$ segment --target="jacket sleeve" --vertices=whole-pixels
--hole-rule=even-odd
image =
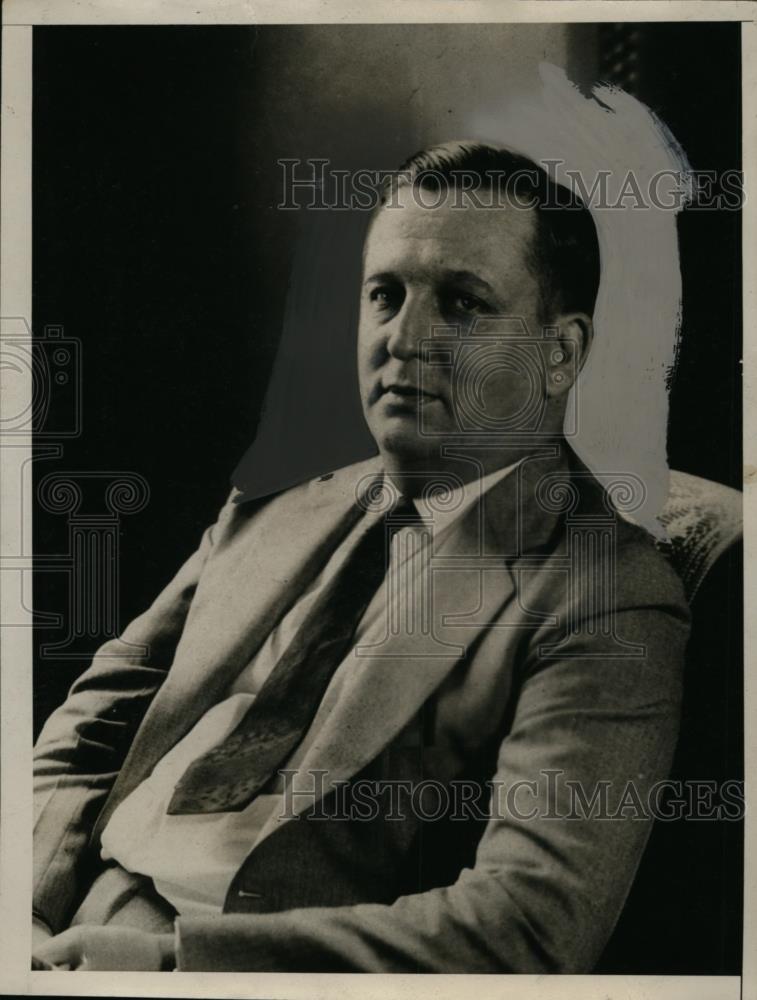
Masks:
[[[614,616],[597,612],[585,618],[551,657],[540,652],[555,636],[545,629],[536,636],[526,661],[512,725],[500,746],[490,811],[473,867],[463,869],[454,884],[398,899],[391,905],[374,904],[291,910],[269,914],[225,914],[214,917],[179,917],[176,923],[180,970],[495,973],[586,973],[594,966],[622,909],[651,829],[655,784],[667,778],[678,733],[682,669],[690,617],[679,585],[671,576],[650,601],[649,593],[626,594]],[[618,647],[617,636],[642,648],[634,657]]]
[[[56,932],[61,930],[86,889],[86,870],[92,860],[88,848],[91,831],[146,711],[170,668],[200,574],[214,543],[214,534],[230,505],[226,503],[216,524],[204,532],[200,545],[149,608],[127,626],[121,636],[102,645],[90,666],[76,681],[63,704],[50,715],[41,732],[34,752],[34,849],[33,904],[34,914]]]

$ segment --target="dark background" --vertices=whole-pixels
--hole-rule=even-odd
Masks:
[[[120,520],[119,615],[122,626],[148,604],[190,553],[229,492],[231,473],[254,439],[279,343],[299,219],[277,212],[277,155],[332,155],[336,161],[391,167],[428,140],[421,111],[392,93],[393,77],[428,79],[429,96],[446,34],[420,26],[34,28],[33,229],[33,328],[38,338],[50,324],[82,342],[82,433],[65,443],[62,458],[36,461],[36,480],[51,471],[134,471],[149,483],[151,499],[143,511]],[[740,393],[741,324],[740,221],[738,213],[685,211],[680,219],[684,335],[670,403],[669,454],[671,467],[739,487],[741,482]],[[740,41],[738,24],[578,25],[550,44],[564,47],[567,73],[584,86],[601,77],[621,84],[654,109],[678,138],[694,168],[721,171],[740,167]],[[39,659],[35,676],[37,726],[61,699],[96,644],[85,635],[78,659]],[[679,959],[699,966],[668,971],[736,972],[738,965],[737,903],[730,899],[728,940],[704,941]],[[67,552],[67,518],[37,509],[34,527],[35,553]],[[40,571],[35,575],[35,610],[65,613],[68,599],[64,575]],[[67,401],[53,395],[47,424],[54,429]],[[60,630],[38,627],[35,646],[60,638]],[[433,113],[455,117],[461,110],[448,97]],[[379,79],[370,58],[385,59],[385,74]],[[350,52],[355,60],[339,75]],[[531,46],[541,58],[542,39]]]

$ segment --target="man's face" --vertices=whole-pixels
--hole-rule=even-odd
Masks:
[[[441,441],[461,434],[454,403],[461,391],[478,393],[477,404],[496,424],[523,410],[535,393],[544,391],[514,366],[502,361],[502,337],[492,336],[491,364],[476,367],[485,374],[469,387],[461,387],[453,365],[430,364],[420,347],[441,327],[454,327],[464,339],[475,321],[489,317],[521,317],[531,337],[538,338],[541,323],[538,281],[526,265],[535,227],[534,210],[500,207],[495,209],[453,208],[453,195],[437,208],[423,208],[417,193],[404,186],[399,191],[399,207],[384,207],[374,220],[366,240],[358,343],[361,396],[368,425],[383,455],[394,464],[411,468],[414,462],[426,462],[438,454]],[[439,200],[432,192],[420,192],[429,204]],[[472,332],[478,340],[481,324]]]

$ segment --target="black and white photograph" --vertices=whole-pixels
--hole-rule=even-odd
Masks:
[[[748,886],[749,684],[743,531],[749,488],[748,322],[755,258],[745,239],[754,126],[745,54],[755,37],[750,4],[616,4],[385,3],[359,14],[347,4],[226,4],[60,5],[15,2],[3,9],[2,580],[2,813],[0,817],[0,932],[8,958],[0,992],[43,994],[321,997],[348,986],[351,996],[406,995],[557,996],[581,975],[580,996],[757,998]]]

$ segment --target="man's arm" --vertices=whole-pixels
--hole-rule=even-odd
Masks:
[[[453,885],[398,899],[394,904],[302,909],[262,915],[226,915],[178,918],[178,967],[183,970],[435,972],[587,972],[593,967],[623,907],[651,827],[651,818],[634,814],[636,799],[645,806],[651,786],[667,776],[677,736],[684,652],[688,633],[688,613],[679,590],[670,585],[667,598],[645,603],[630,599],[614,620],[622,639],[646,646],[644,658],[614,658],[614,639],[604,635],[607,618],[585,620],[579,634],[563,647],[561,659],[542,659],[534,649],[522,684],[513,726],[501,746],[495,782],[501,806],[488,823],[472,869],[464,869]],[[544,775],[557,771],[578,784],[589,801],[597,782],[609,782],[610,813],[615,810],[630,786],[631,804],[619,819],[563,818],[574,803],[563,779],[552,794]],[[505,792],[519,781],[537,781],[537,791],[515,799],[522,814],[538,810],[533,818],[521,819],[505,808]],[[536,642],[544,643],[555,637],[542,631]]]
[[[174,934],[151,934],[128,927],[93,926],[79,925],[34,946],[33,951],[32,970],[101,971],[172,971],[175,967]]]
[[[146,711],[170,668],[201,571],[214,544],[214,531],[230,508],[227,502],[216,524],[205,531],[199,547],[149,608],[128,626],[120,638],[107,642],[95,655],[93,662],[73,686],[66,701],[48,719],[36,744],[34,774],[34,911],[36,919],[57,932],[65,927],[72,911],[86,889],[84,870],[90,858],[88,848],[91,831]]]

